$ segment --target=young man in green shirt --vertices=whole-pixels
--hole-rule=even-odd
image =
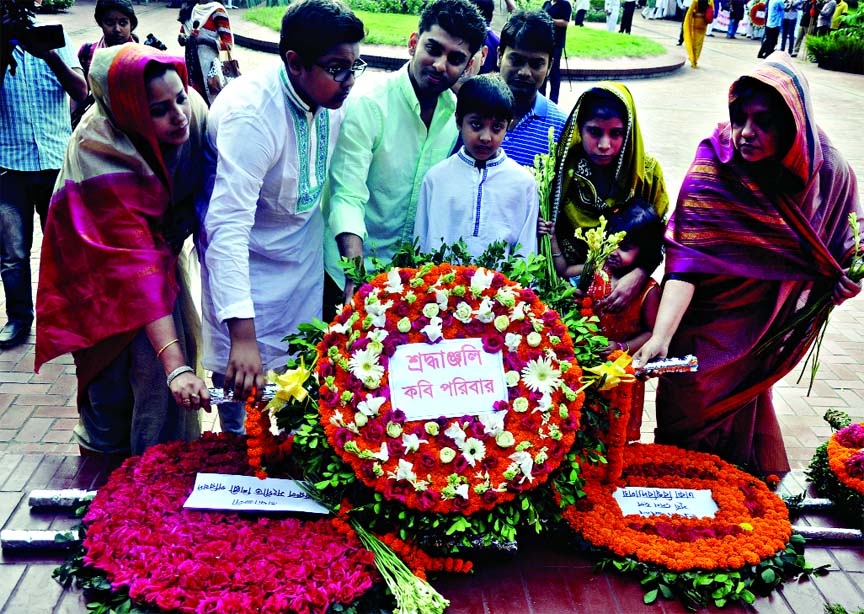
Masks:
[[[325,242],[325,266],[328,278],[325,283],[325,318],[333,313],[327,310],[353,295],[353,284],[346,281],[338,263],[341,256],[349,258],[373,256],[389,261],[402,241],[412,241],[417,201],[422,180],[430,167],[449,156],[458,134],[454,120],[455,98],[450,88],[463,73],[483,43],[486,35],[486,24],[476,7],[467,0],[436,0],[426,6],[421,14],[417,32],[411,34],[408,43],[410,60],[383,85],[352,100],[348,103],[330,168],[330,199],[324,215],[328,215],[329,232]]]

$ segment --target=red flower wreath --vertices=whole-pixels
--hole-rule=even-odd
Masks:
[[[345,307],[319,344],[320,418],[333,450],[352,467],[360,480],[386,497],[423,512],[470,514],[495,507],[544,482],[573,444],[584,394],[578,392],[581,376],[570,337],[556,312],[548,309],[532,290],[524,289],[497,273],[478,268],[445,264],[414,269],[393,269],[359,288],[351,304]],[[486,353],[502,352],[509,399],[496,402],[487,415],[408,421],[403,410],[392,405],[387,367],[397,347],[410,343],[436,343],[441,339],[480,338]]]
[[[373,554],[364,548],[355,534],[332,519],[306,520],[281,515],[277,517],[183,509],[183,503],[193,488],[196,472],[223,473],[252,475],[242,438],[206,433],[200,440],[190,443],[176,442],[152,447],[142,456],[128,459],[99,490],[84,519],[87,529],[84,562],[106,573],[114,591],[126,587],[132,600],[166,611],[203,614],[245,614],[249,612],[326,612],[334,603],[351,604],[378,580]]]
[[[656,564],[676,572],[695,570],[733,570],[755,564],[784,550],[791,536],[791,528],[785,503],[768,489],[765,483],[710,454],[682,450],[674,447],[654,444],[633,444],[624,448],[624,470],[617,484],[604,484],[601,479],[605,471],[602,467],[586,466],[584,470],[586,497],[564,510],[563,515],[572,528],[588,542],[622,557],[632,557],[642,562]],[[674,514],[645,517],[638,515],[623,515],[613,495],[616,488],[626,486],[686,489],[710,489],[718,509],[714,518],[690,518]]]

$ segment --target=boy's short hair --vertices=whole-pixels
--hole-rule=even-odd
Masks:
[[[638,246],[640,251],[635,263],[635,267],[651,272],[659,266],[663,258],[663,237],[665,229],[665,225],[650,202],[640,197],[636,197],[631,202],[630,206],[616,211],[610,215],[607,233],[627,232],[621,244],[629,244]]]
[[[526,51],[547,53],[551,58],[554,53],[555,34],[554,25],[550,16],[545,11],[539,10],[524,11],[520,10],[511,14],[501,32],[499,46],[499,53],[503,54],[507,48],[518,48]]]
[[[477,113],[484,117],[490,117],[507,121],[513,120],[514,114],[514,101],[512,93],[506,83],[494,72],[472,77],[462,84],[457,94],[456,119],[460,122],[468,113]]]
[[[421,13],[418,28],[418,35],[428,32],[433,26],[438,25],[453,37],[462,39],[468,43],[471,57],[478,52],[485,40],[487,29],[486,24],[477,7],[467,0],[435,0],[426,5]]]
[[[365,37],[365,30],[362,22],[342,0],[298,0],[288,6],[283,16],[280,33],[279,52],[284,63],[286,51],[291,50],[296,52],[304,66],[310,67],[333,46],[346,43],[351,44],[358,43]]]

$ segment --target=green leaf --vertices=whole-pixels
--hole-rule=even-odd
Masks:
[[[645,604],[649,604],[653,603],[657,600],[658,594],[658,589],[653,589],[644,594],[643,601]]]
[[[774,570],[770,568],[765,568],[761,573],[761,578],[766,584],[773,585],[777,580],[777,575]]]

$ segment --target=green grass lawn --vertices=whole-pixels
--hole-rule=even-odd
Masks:
[[[587,58],[600,59],[622,57],[644,57],[662,55],[667,51],[662,45],[645,37],[624,35],[587,27],[581,28],[570,25],[568,31],[566,49],[568,58]],[[387,14],[355,11],[367,28],[366,44],[377,44],[401,47],[407,45],[407,38],[417,28],[418,17],[410,15]],[[245,19],[279,32],[284,7],[252,8],[243,15]]]

